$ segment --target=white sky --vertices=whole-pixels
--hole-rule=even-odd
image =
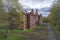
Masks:
[[[31,8],[35,9],[36,8],[40,9],[46,7],[51,7],[51,3],[52,4],[54,0],[20,0],[19,2],[22,4],[23,8],[28,9],[26,8]],[[48,14],[43,13],[44,16],[46,16],[49,14],[47,13]],[[46,15],[44,15],[44,14],[45,14]]]
[[[23,6],[25,8],[39,8],[39,9],[43,7],[50,7],[53,1],[54,0],[21,0],[19,1]]]

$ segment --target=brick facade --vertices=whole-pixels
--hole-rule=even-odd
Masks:
[[[34,27],[39,24],[42,24],[42,14],[40,14],[39,16],[38,11],[36,8],[36,13],[34,15],[34,11],[35,10],[31,9],[31,12],[26,13],[28,12],[24,13],[24,29],[29,29]]]

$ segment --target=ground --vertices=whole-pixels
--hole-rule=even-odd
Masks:
[[[48,34],[49,40],[56,40],[56,38],[52,29],[49,24],[48,26]]]
[[[42,25],[36,26],[35,28],[26,30],[13,30],[7,33],[6,34],[5,29],[1,28],[0,31],[0,40],[56,40],[54,33],[51,27],[49,26],[51,25],[44,24]],[[2,30],[3,30],[3,31],[2,32]]]
[[[26,40],[48,40],[48,35],[47,26],[36,26],[38,27],[34,28],[32,32],[29,32],[23,34],[26,36]]]

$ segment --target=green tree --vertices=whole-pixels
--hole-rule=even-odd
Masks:
[[[23,28],[23,19],[24,17],[22,11],[21,12],[17,12],[15,8],[14,7],[11,11],[10,16],[10,20],[9,18],[10,22],[10,29],[15,29],[13,28],[18,29],[16,28],[20,29]]]
[[[16,22],[18,21],[19,23],[16,23],[16,26],[18,26],[18,24],[19,24],[19,27],[23,27],[23,18],[24,17],[22,12],[22,7],[21,7],[21,4],[19,3],[19,0],[0,0],[0,23],[5,26],[5,25],[11,27],[10,25],[13,23],[11,22],[12,20],[10,20],[10,18],[15,18],[17,20]],[[17,15],[17,19],[16,16],[13,16],[13,15]],[[12,15],[12,16],[11,15]],[[11,24],[10,23],[11,23]],[[14,26],[13,26],[14,27]]]
[[[43,23],[48,23],[48,21],[47,17],[42,17]]]
[[[3,1],[2,3],[3,0],[0,0],[0,26],[2,27],[3,26],[7,26],[8,24],[7,20],[8,22],[8,16],[7,12],[4,11]]]
[[[49,22],[50,20],[50,24],[52,24],[54,26],[60,31],[60,26],[59,28],[60,24],[60,0],[56,0],[53,5],[51,9],[51,12],[49,16],[48,17]]]
[[[18,0],[9,0],[8,2],[10,2],[11,1],[12,4],[10,4],[10,6],[8,5],[9,16],[10,15],[10,24],[9,27],[11,29],[19,28],[20,30],[23,27],[23,13],[22,13],[22,7],[20,6],[20,4]],[[10,7],[11,6],[11,7]]]

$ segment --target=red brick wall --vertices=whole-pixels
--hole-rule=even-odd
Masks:
[[[27,15],[24,15],[24,30],[27,29]]]
[[[26,13],[24,16],[25,20],[24,18],[24,29],[27,29],[35,27],[37,24],[42,24],[42,15],[40,15],[39,16],[38,11],[37,9],[35,15],[33,10],[32,8],[32,11],[30,13]]]
[[[36,26],[35,16],[30,15],[30,27],[32,28]]]
[[[42,24],[42,14],[40,14],[40,24]]]

